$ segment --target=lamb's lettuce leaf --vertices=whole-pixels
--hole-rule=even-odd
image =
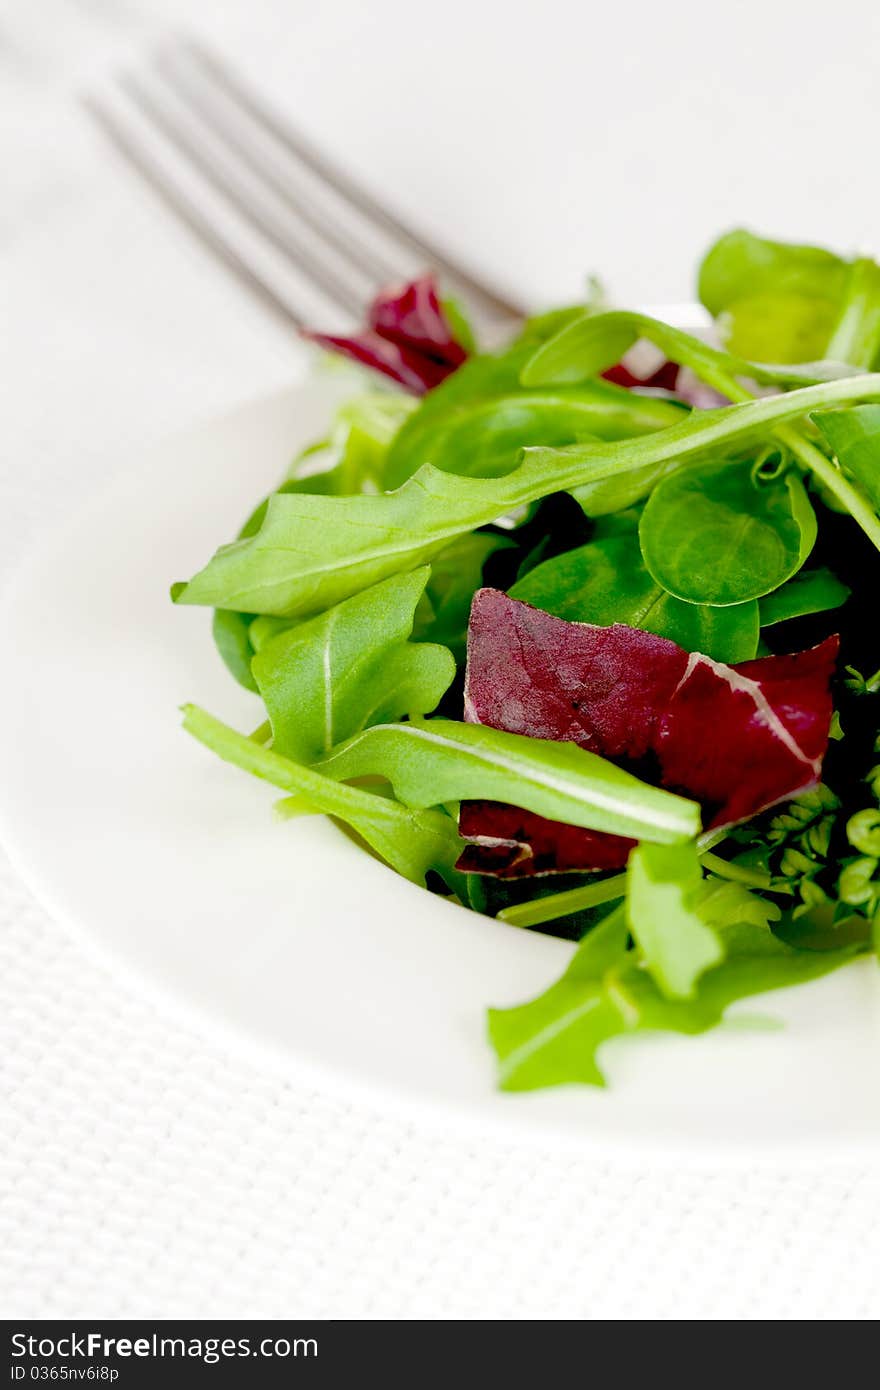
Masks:
[[[492,531],[478,531],[459,537],[432,559],[427,587],[415,615],[414,635],[418,640],[438,642],[449,648],[458,661],[464,660],[469,614],[473,595],[482,584],[484,571],[489,559],[500,551],[512,549],[514,542],[509,538]]]
[[[527,390],[521,387],[513,392],[460,401],[446,411],[417,412],[404,426],[389,455],[384,481],[387,488],[398,487],[427,461],[446,472],[477,477],[493,477],[509,473],[516,465],[521,448],[537,445],[560,446],[597,439],[616,440],[664,428],[679,421],[685,413],[681,405],[658,397],[642,396],[604,381],[591,381],[578,386]]]
[[[817,412],[813,419],[844,470],[858,483],[875,508],[880,511],[880,406],[868,404],[843,410]]]
[[[523,736],[475,724],[435,718],[402,724],[375,725],[346,742],[315,766],[322,775],[344,780],[380,775],[390,782],[397,797],[407,805],[418,808],[483,796],[513,803],[544,817],[584,827],[667,844],[689,839],[700,830],[699,808],[691,801],[647,785],[617,766],[570,743]]]
[[[841,606],[850,595],[850,590],[827,566],[811,569],[803,569],[779,588],[761,599],[759,605],[761,627],[765,628],[792,619],[835,609]],[[725,613],[736,610],[719,610]]]
[[[551,559],[528,571],[509,591],[510,596],[568,620],[607,626],[618,623],[666,637],[688,651],[699,651],[728,664],[756,656],[759,633],[758,605],[754,600],[721,608],[681,601],[657,584],[646,568],[635,531],[601,538]]]
[[[755,481],[751,464],[717,460],[678,469],[660,482],[651,494],[640,521],[639,538],[646,568],[657,584],[675,597],[688,603],[724,606],[748,603],[774,591],[800,569],[816,542],[818,528],[816,516],[800,475],[793,470],[769,481]]]
[[[534,1001],[512,1008],[489,1011],[489,1035],[498,1058],[500,1087],[513,1091],[577,1082],[604,1086],[599,1054],[613,1037],[658,1031],[699,1034],[721,1023],[729,1005],[741,999],[816,979],[853,959],[859,946],[821,952],[793,950],[775,938],[758,896],[729,883],[717,891],[713,926],[725,952],[725,959],[702,975],[692,999],[667,998],[661,993],[637,949],[630,949],[626,914],[617,908],[584,938],[562,978]]]
[[[731,352],[764,361],[794,364],[824,358],[847,363],[858,369],[871,369],[880,356],[880,268],[868,257],[849,261],[820,248],[769,241],[739,228],[720,238],[705,256],[699,275],[699,298],[718,319]]]

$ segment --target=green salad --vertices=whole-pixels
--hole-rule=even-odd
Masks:
[[[263,700],[265,721],[240,733],[193,704],[185,708],[185,729],[224,760],[278,787],[281,816],[329,815],[394,871],[477,915],[568,939],[572,958],[561,980],[534,1000],[487,1015],[501,1087],[514,1091],[572,1082],[603,1084],[601,1049],[610,1038],[646,1031],[700,1033],[721,1023],[732,1002],[815,979],[877,949],[880,917],[880,645],[875,614],[880,542],[880,266],[735,230],[712,245],[699,270],[698,293],[712,328],[697,336],[643,314],[608,308],[594,289],[587,301],[529,319],[501,352],[480,352],[460,306],[442,298],[430,274],[378,297],[352,336],[311,335],[322,348],[360,363],[364,384],[233,538],[172,594],[175,602],[212,608],[215,643],[232,677]]]

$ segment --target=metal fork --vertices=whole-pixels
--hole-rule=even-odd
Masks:
[[[430,268],[439,274],[444,289],[462,300],[485,341],[494,341],[523,319],[524,310],[486,286],[387,210],[372,195],[317,151],[305,138],[242,83],[226,64],[191,39],[178,39],[162,48],[140,75],[126,74],[105,94],[85,97],[85,106],[107,136],[190,229],[288,326],[327,328],[326,315],[331,309],[359,322],[367,302],[378,289]]]

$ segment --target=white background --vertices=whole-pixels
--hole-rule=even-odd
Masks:
[[[0,0],[0,431],[0,576],[36,537],[126,463],[145,441],[288,379],[300,370],[299,348],[172,223],[94,136],[74,96],[143,54],[169,24],[210,36],[311,133],[438,239],[532,303],[575,294],[585,272],[600,270],[618,299],[668,301],[688,296],[695,257],[716,232],[733,223],[846,248],[880,246],[876,158],[880,12],[872,3],[750,0],[726,8],[700,3],[569,4],[554,0],[531,6],[451,0],[434,8],[395,0],[294,1]],[[663,1172],[638,1163],[614,1164],[458,1137],[261,1073],[142,1003],[67,939],[5,866],[0,883],[0,1314],[40,1316],[458,1316],[626,1318],[870,1318],[879,1312],[880,1180],[861,1168]],[[3,651],[3,679],[14,679],[14,653]]]

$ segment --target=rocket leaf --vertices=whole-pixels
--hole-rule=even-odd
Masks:
[[[862,405],[845,410],[816,412],[813,418],[844,470],[856,480],[876,510],[880,510],[880,405]]]
[[[527,448],[520,466],[502,478],[461,478],[426,465],[397,491],[379,496],[327,497],[308,494],[281,494],[270,497],[262,525],[255,535],[222,547],[191,581],[173,586],[172,597],[179,603],[202,604],[258,614],[307,616],[332,605],[377,581],[425,562],[455,538],[551,492],[568,490],[656,463],[681,462],[716,446],[732,446],[765,429],[803,416],[821,407],[880,396],[880,376],[867,374],[713,411],[691,413],[679,424],[639,437],[612,443],[584,443],[562,448]]]
[[[562,978],[536,999],[514,1008],[489,1010],[489,1035],[498,1058],[499,1083],[503,1089],[517,1091],[575,1082],[604,1086],[599,1055],[611,1038],[660,1031],[697,1035],[721,1023],[728,1006],[738,1000],[819,978],[852,959],[858,948],[813,952],[792,950],[773,935],[759,899],[743,890],[725,893],[716,903],[714,926],[727,954],[724,960],[701,976],[693,999],[665,999],[643,964],[638,950],[627,949],[628,931],[624,912],[616,909],[584,938]]]
[[[309,763],[368,725],[433,710],[455,676],[455,660],[444,646],[409,642],[415,610],[430,574],[424,567],[409,574],[392,576],[317,616],[287,629],[262,646],[253,660],[252,671],[271,719],[275,751]]]
[[[627,878],[627,919],[631,932],[660,991],[668,997],[692,998],[698,977],[722,958],[723,950],[716,934],[707,923],[700,909],[704,891],[704,882],[695,844],[673,846],[639,845],[629,856]]]

